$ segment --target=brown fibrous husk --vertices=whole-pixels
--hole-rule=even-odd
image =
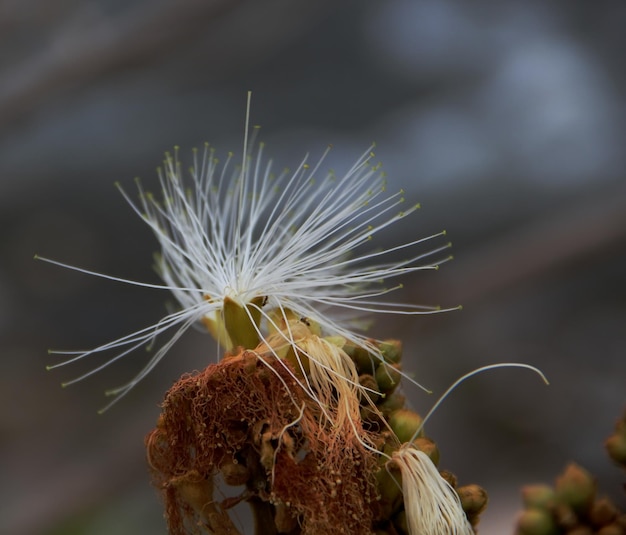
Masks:
[[[351,429],[342,434],[331,429],[318,404],[298,383],[296,373],[286,361],[265,355],[261,357],[252,351],[243,350],[200,372],[185,375],[167,392],[157,426],[146,438],[147,456],[154,483],[161,491],[165,504],[165,514],[171,535],[194,533],[238,533],[226,510],[234,503],[244,500],[256,505],[257,533],[317,534],[322,533],[371,534],[378,507],[375,479],[377,455],[363,445],[366,434],[357,422],[351,422]],[[246,486],[239,497],[217,501],[213,495],[219,480]],[[260,504],[264,514],[258,514]]]

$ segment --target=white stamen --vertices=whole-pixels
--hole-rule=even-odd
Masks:
[[[484,366],[471,371],[457,379],[441,396],[423,419],[420,425],[409,442],[411,442],[415,440],[422,430],[425,424],[434,412],[447,397],[454,390],[462,383],[468,379],[489,370],[505,368],[522,368],[527,369],[537,374],[542,380],[544,384],[549,385],[549,381],[542,371],[531,365],[523,363],[503,362]]]
[[[400,470],[402,477],[402,489],[404,497],[404,506],[410,535],[473,535],[473,530],[466,517],[457,494],[447,481],[443,479],[429,457],[423,452],[413,447],[409,444],[405,444],[398,450],[392,454],[392,461]]]
[[[318,324],[325,336],[339,336],[351,343],[368,349],[376,359],[383,357],[365,336],[356,331],[359,318],[365,313],[402,314],[430,314],[448,310],[437,307],[395,303],[380,298],[401,288],[400,284],[384,285],[387,280],[423,270],[434,269],[449,259],[447,243],[431,248],[423,248],[426,243],[444,236],[444,232],[374,252],[361,252],[361,247],[378,233],[413,213],[418,205],[399,211],[403,193],[386,194],[384,178],[378,166],[371,166],[371,148],[364,152],[341,178],[330,172],[323,176],[319,170],[330,148],[311,166],[306,157],[293,173],[285,171],[276,176],[271,173],[272,163],[264,158],[262,143],[255,151],[250,146],[246,127],[242,165],[238,170],[231,165],[232,154],[220,165],[216,159],[214,150],[207,145],[201,156],[194,150],[189,184],[185,183],[177,148],[167,156],[159,172],[162,200],[146,192],[138,180],[139,202],[135,203],[120,186],[121,194],[153,232],[160,246],[156,264],[163,284],[150,284],[96,273],[43,258],[39,259],[81,272],[135,285],[170,290],[180,307],[180,311],[166,316],[158,323],[88,351],[63,353],[75,356],[51,367],[61,366],[96,353],[120,351],[93,373],[143,345],[152,343],[172,328],[174,333],[133,380],[112,392],[119,396],[123,395],[152,369],[181,335],[194,323],[221,320],[225,297],[245,307],[256,299],[263,299],[262,322],[258,329],[261,341],[267,336],[269,319],[276,310],[292,312],[296,317],[307,317]],[[400,251],[406,254],[406,260],[384,261]],[[342,311],[355,319],[342,321],[337,313]]]

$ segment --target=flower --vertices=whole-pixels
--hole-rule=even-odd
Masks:
[[[116,352],[107,362],[65,385],[81,380],[144,345],[151,344],[167,331],[174,332],[130,382],[107,392],[119,398],[149,373],[190,326],[201,322],[226,349],[242,346],[252,349],[276,332],[289,343],[293,321],[304,320],[314,333],[337,337],[358,346],[368,348],[374,357],[382,358],[375,346],[360,331],[359,317],[366,313],[389,314],[426,314],[441,311],[439,307],[395,303],[384,298],[402,284],[385,285],[386,281],[424,269],[435,269],[448,258],[448,243],[425,249],[423,245],[444,236],[446,231],[381,250],[367,251],[363,248],[377,234],[413,214],[419,205],[404,207],[404,192],[388,194],[380,164],[373,164],[372,146],[341,176],[320,169],[331,147],[311,166],[307,155],[294,171],[285,170],[275,176],[262,144],[248,152],[246,136],[242,166],[236,166],[231,152],[223,163],[217,159],[215,149],[207,144],[203,151],[193,150],[193,163],[187,177],[180,159],[178,146],[167,155],[159,172],[161,197],[146,191],[138,180],[138,204],[118,185],[123,196],[153,232],[160,246],[155,266],[164,284],[156,285],[109,276],[41,258],[46,261],[89,274],[135,285],[170,290],[181,308],[164,316],[159,322],[88,351],[54,351],[71,357],[48,368],[66,365],[96,353]],[[406,260],[394,260],[396,253],[405,253]]]
[[[441,475],[429,457],[423,452],[406,443],[393,454],[391,463],[395,464],[400,470],[407,523],[411,535],[472,535],[474,531],[467,518],[460,501],[459,497],[454,489]]]

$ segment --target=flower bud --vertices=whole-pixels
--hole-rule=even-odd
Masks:
[[[381,397],[378,391],[378,385],[375,379],[372,375],[367,374],[359,375],[359,384],[365,389],[361,390],[362,394],[361,404],[366,405],[368,404],[366,399],[363,399],[364,396],[368,396],[372,402],[372,403],[376,404]]]
[[[383,517],[388,518],[401,507],[403,502],[402,489],[402,477],[399,469],[391,464],[387,466],[381,466],[376,475],[377,487],[380,497],[380,503]]]
[[[375,376],[379,391],[386,394],[389,394],[393,392],[399,384],[402,376],[398,370],[399,366],[398,364],[389,365],[381,362],[376,369]]]
[[[593,502],[595,496],[596,488],[595,482],[589,473],[581,467],[571,462],[562,475],[556,479],[555,487],[557,500],[570,506],[576,512],[584,512],[588,510]]]
[[[537,484],[535,485],[530,485],[522,487],[522,498],[524,506],[527,508],[547,509],[550,505],[554,503],[555,497],[554,489],[548,485],[542,484]]]
[[[623,433],[619,433],[619,429],[605,441],[605,446],[609,455],[616,463],[621,465],[626,468],[626,428]]]
[[[407,409],[399,409],[391,414],[388,420],[389,425],[394,432],[401,443],[409,442],[420,427],[422,423],[422,418],[416,413]]]
[[[231,342],[231,347],[241,346],[247,349],[255,348],[259,342],[259,325],[261,318],[261,313],[260,306],[265,297],[256,297],[250,302],[253,306],[247,304],[243,306],[226,296],[223,301],[223,316],[224,326]]]
[[[462,507],[468,517],[474,517],[478,515],[486,508],[488,501],[488,497],[486,491],[481,487],[474,484],[470,484],[457,488],[456,490],[461,502]]]
[[[391,413],[395,411],[404,407],[406,402],[406,398],[399,390],[395,390],[394,392],[385,396],[381,396],[379,400],[379,407],[383,414],[388,417]]]
[[[375,369],[376,364],[371,353],[366,348],[349,343],[346,343],[343,347],[344,352],[353,360],[360,374],[373,374]]]
[[[598,527],[606,526],[612,523],[619,515],[619,511],[612,501],[606,497],[602,497],[594,502],[589,513],[589,519],[591,523]]]
[[[557,535],[559,532],[554,520],[549,512],[541,509],[530,508],[522,512],[518,520],[517,526],[516,535]]]
[[[397,340],[389,339],[391,340],[386,340],[380,343],[379,348],[383,357],[384,357],[385,362],[392,364],[396,364],[400,362],[402,355],[402,345],[401,341]]]

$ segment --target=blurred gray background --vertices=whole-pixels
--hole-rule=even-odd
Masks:
[[[178,143],[183,154],[207,140],[223,152],[241,152],[246,90],[253,90],[252,118],[278,168],[296,163],[307,151],[316,157],[332,142],[328,166],[344,171],[374,140],[392,189],[405,188],[407,198],[424,206],[406,224],[377,243],[378,247],[447,229],[456,259],[438,271],[407,279],[401,299],[446,306],[465,305],[461,312],[376,323],[372,335],[404,339],[406,368],[436,393],[430,396],[409,388],[414,407],[424,413],[453,380],[475,367],[500,361],[522,361],[541,367],[552,382],[547,388],[528,371],[500,370],[476,378],[460,387],[436,412],[426,429],[442,449],[442,466],[458,474],[461,484],[474,482],[486,487],[492,500],[480,526],[484,535],[511,533],[520,504],[520,485],[551,480],[573,459],[595,473],[603,490],[623,503],[620,485],[624,478],[606,458],[601,444],[626,404],[626,286],[625,76],[626,4],[621,2],[502,0],[274,1],[189,0],[153,1],[0,0],[0,338],[0,532],[14,534],[59,534],[165,533],[160,504],[148,480],[142,438],[154,425],[163,393],[182,372],[202,368],[216,357],[209,337],[191,331],[147,379],[103,417],[95,413],[106,401],[101,392],[131,378],[146,360],[141,352],[75,386],[62,390],[58,384],[87,370],[99,360],[47,372],[44,365],[56,362],[47,348],[89,348],[150,324],[162,316],[169,297],[162,292],[113,283],[33,261],[34,253],[108,274],[156,283],[151,265],[156,243],[113,185],[118,180],[130,192],[136,175],[149,185],[165,150]]]

